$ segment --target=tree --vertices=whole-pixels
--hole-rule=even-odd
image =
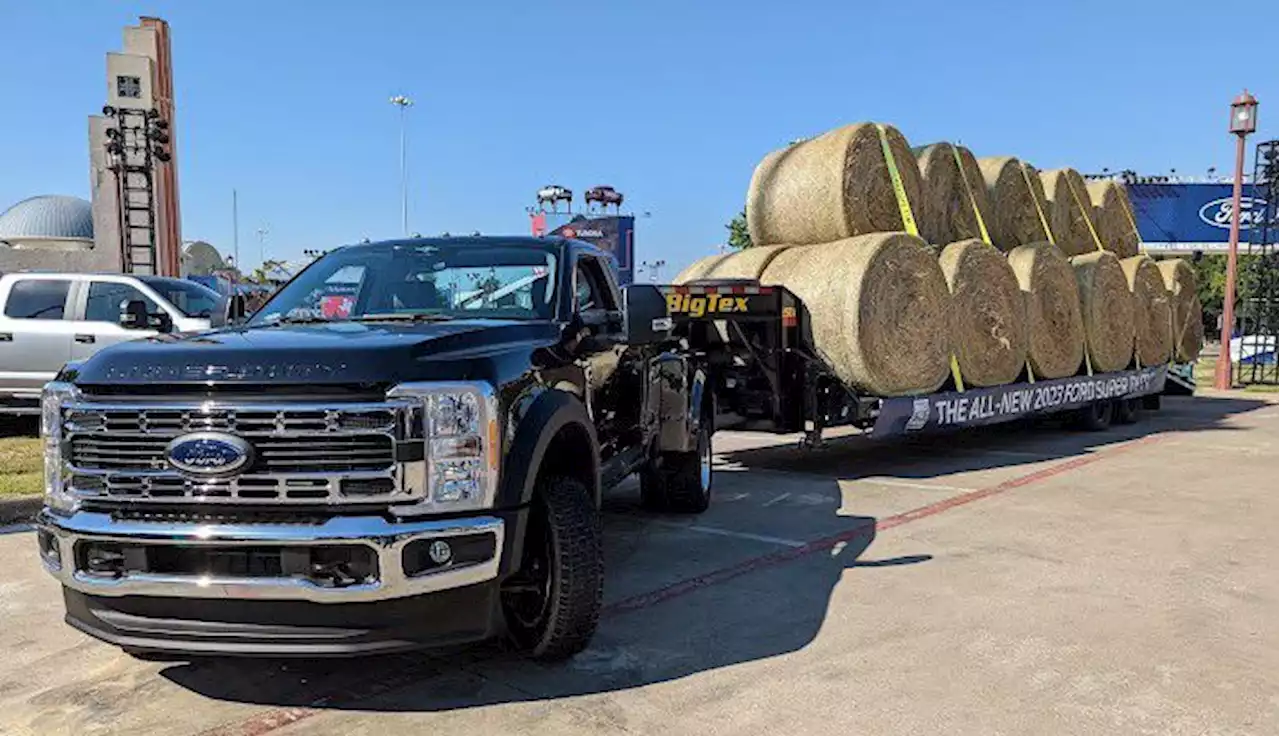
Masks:
[[[742,249],[751,247],[752,243],[749,229],[747,225],[745,207],[741,212],[734,217],[725,227],[729,232],[727,242],[730,247],[737,249]]]

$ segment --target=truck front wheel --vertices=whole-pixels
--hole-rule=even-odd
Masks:
[[[586,486],[576,479],[565,477],[551,477],[542,481],[534,499],[524,543],[521,568],[503,583],[501,598],[509,633],[517,647],[534,659],[552,661],[565,659],[585,649],[597,628],[603,592],[604,570],[601,522]]]
[[[648,509],[661,512],[688,513],[702,513],[709,507],[712,487],[712,451],[710,422],[704,420],[698,430],[695,449],[688,452],[664,452],[640,473],[642,504]]]

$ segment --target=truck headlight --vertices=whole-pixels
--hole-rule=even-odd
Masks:
[[[79,504],[79,500],[67,493],[66,480],[62,455],[63,429],[62,412],[64,405],[79,400],[81,394],[73,384],[55,381],[44,386],[41,402],[41,431],[44,453],[45,502],[51,508],[67,513],[74,512]]]
[[[496,498],[499,445],[496,399],[492,385],[483,382],[400,383],[389,392],[390,397],[414,397],[422,402],[424,446],[426,466],[427,496],[425,503],[432,511],[447,512],[491,508]]]

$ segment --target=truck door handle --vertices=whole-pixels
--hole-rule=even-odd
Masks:
[[[5,332],[6,333],[0,333],[0,342],[13,342],[13,334]]]
[[[77,334],[73,336],[76,343],[83,343],[90,344],[95,342],[95,336],[91,334]]]

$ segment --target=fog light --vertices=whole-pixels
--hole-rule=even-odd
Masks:
[[[51,569],[57,570],[61,568],[60,548],[56,538],[49,532],[40,529],[37,534],[38,547],[42,558]]]
[[[446,542],[442,540],[436,540],[431,543],[428,550],[429,558],[437,565],[443,565],[449,562],[453,556],[453,552],[451,546]]]

